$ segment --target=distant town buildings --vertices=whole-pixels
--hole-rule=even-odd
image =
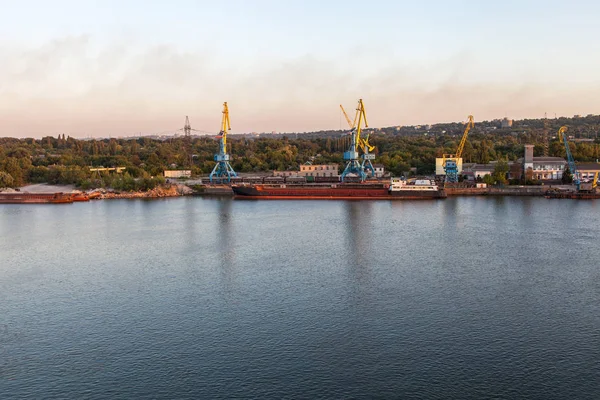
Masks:
[[[511,128],[513,124],[513,120],[506,117],[501,120],[501,128],[505,129],[507,128]]]

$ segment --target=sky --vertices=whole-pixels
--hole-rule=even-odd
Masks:
[[[360,97],[364,100],[370,127],[464,121],[470,113],[479,121],[505,117],[516,118],[600,114],[600,1],[472,0],[369,1],[287,0],[171,1],[0,0],[0,136],[31,137],[65,134],[75,137],[113,137],[158,133],[172,133],[183,126],[187,114],[194,129],[210,133],[219,131],[223,101],[229,104],[232,133],[265,132],[300,132],[346,128],[338,104],[351,111]]]

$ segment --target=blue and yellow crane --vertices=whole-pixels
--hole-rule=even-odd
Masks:
[[[229,114],[227,102],[224,102],[223,106],[222,117],[221,130],[217,138],[220,138],[219,147],[219,153],[215,154],[214,159],[217,163],[209,177],[211,183],[217,179],[221,182],[225,180],[230,183],[232,177],[238,176],[229,163],[230,157],[227,151],[227,133],[230,129],[231,131]]]
[[[367,153],[375,148],[368,143],[368,135],[366,139],[361,138],[363,120],[366,128],[368,126],[363,100],[359,99],[354,120],[352,123],[341,104],[340,106],[351,129],[350,131],[351,139],[350,145],[347,151],[345,151],[343,156],[347,163],[345,168],[341,176],[342,183],[348,174],[354,174],[358,176],[361,181],[367,180],[367,175],[365,169],[370,170],[373,175],[374,170],[370,160],[374,158],[374,155]],[[363,161],[361,164],[358,151],[363,148]]]
[[[467,123],[457,150],[455,154],[443,154],[443,158],[442,160],[444,171],[446,175],[446,182],[453,183],[458,182],[458,166],[459,160],[462,156],[463,149],[466,143],[469,131],[473,128],[474,124],[474,120],[472,115],[469,115]]]
[[[565,125],[559,128],[558,135],[559,140],[562,140],[564,144],[567,157],[568,166],[571,173],[573,177],[573,181],[578,191],[580,190],[581,180],[579,171],[578,171],[573,157],[570,149],[567,136],[565,133],[568,129]]]

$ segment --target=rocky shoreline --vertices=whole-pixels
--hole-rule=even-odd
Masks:
[[[85,191],[76,189],[73,185],[61,185],[33,184],[16,189],[6,188],[1,188],[0,192],[11,193],[46,194],[62,193],[67,194],[80,194],[91,200],[102,199],[131,199],[146,198],[148,199],[155,198],[176,197],[190,195],[194,192],[190,187],[180,184],[168,184],[146,191],[139,191],[125,192],[102,188]]]
[[[96,199],[122,199],[155,198],[176,197],[188,195],[192,194],[192,189],[184,185],[167,185],[162,187],[158,187],[147,191],[124,192],[120,192],[112,190],[100,189],[87,192],[88,195],[93,195],[97,192]]]

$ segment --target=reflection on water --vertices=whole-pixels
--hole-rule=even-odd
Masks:
[[[220,258],[220,269],[223,281],[225,285],[229,285],[233,282],[234,276],[236,243],[232,233],[233,218],[232,213],[232,202],[234,201],[230,198],[218,198],[217,201],[218,224],[217,229],[217,246]]]
[[[371,212],[372,202],[346,201],[344,205],[346,213],[347,222],[344,227],[346,235],[346,245],[348,257],[348,265],[355,271],[363,271],[368,269],[369,255],[371,251],[371,240],[370,236],[372,229]]]
[[[522,210],[524,217],[526,217],[532,215],[533,209],[533,199],[530,197],[524,197],[521,202],[522,204]]]

